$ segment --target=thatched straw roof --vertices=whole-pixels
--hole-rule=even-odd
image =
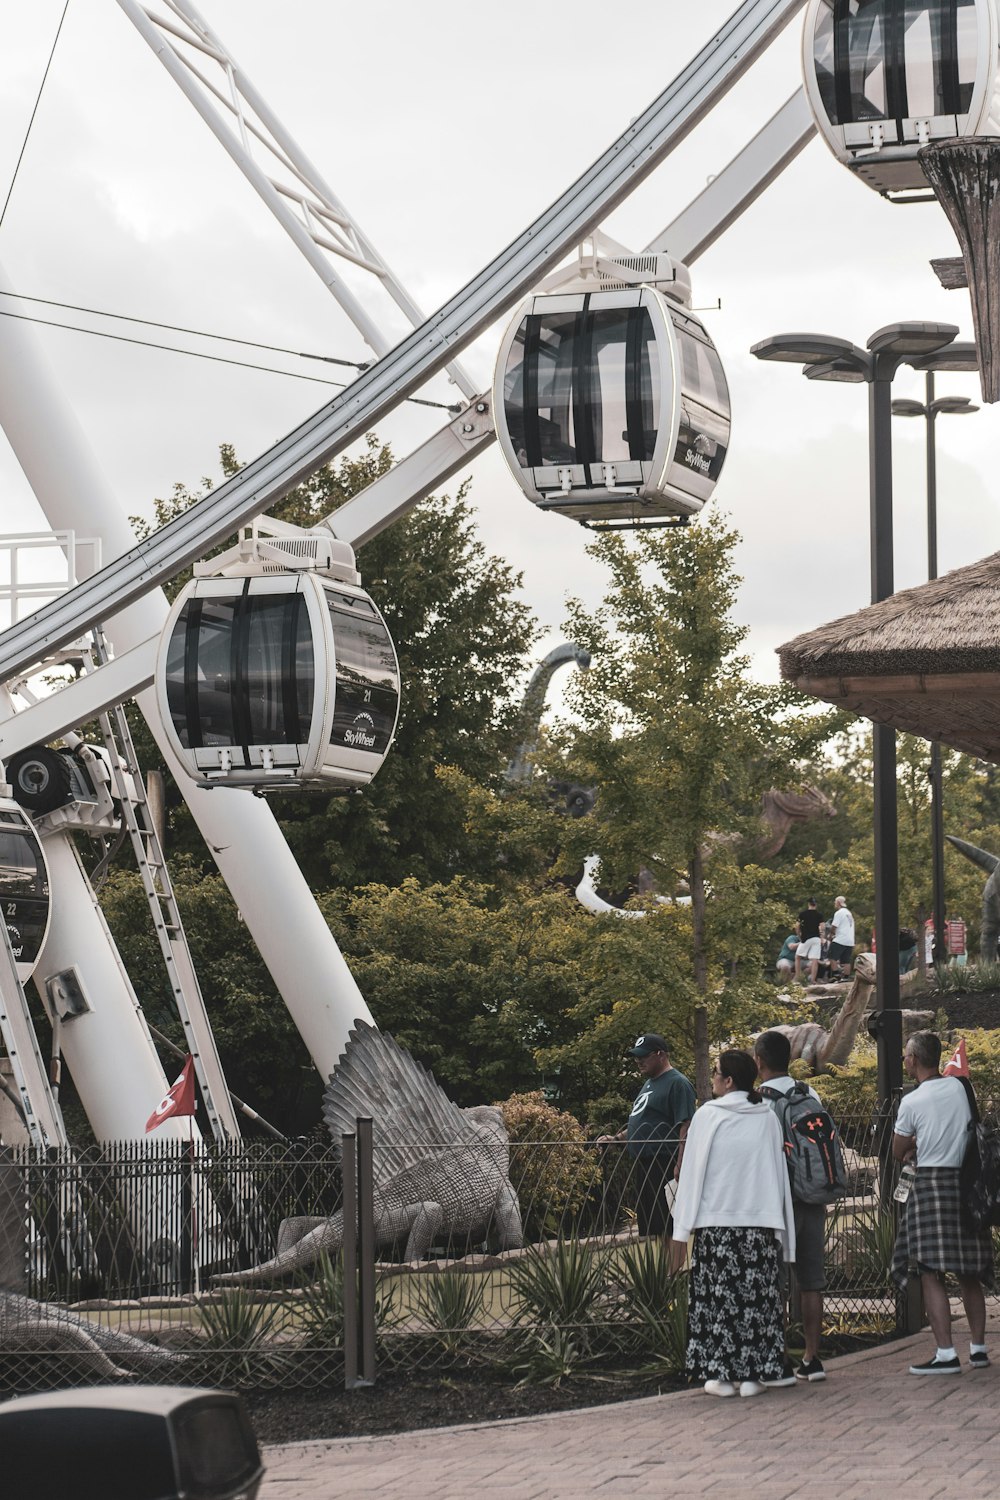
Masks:
[[[779,649],[782,675],[806,693],[864,716],[991,760],[1000,760],[1000,552],[797,637]]]

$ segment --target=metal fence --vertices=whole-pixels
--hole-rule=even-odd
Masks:
[[[0,1151],[0,1395],[121,1376],[285,1388],[366,1383],[377,1367],[440,1372],[482,1363],[517,1379],[552,1380],[576,1370],[606,1367],[676,1371],[683,1365],[686,1279],[671,1277],[660,1240],[638,1235],[635,1208],[645,1167],[620,1149],[574,1139],[511,1142],[494,1139],[478,1150],[430,1141],[379,1142],[369,1156],[363,1133],[344,1158],[331,1146],[240,1145],[230,1149],[170,1142],[133,1143],[70,1152]],[[826,1333],[889,1335],[908,1317],[887,1275],[895,1231],[892,1180],[881,1168],[870,1108],[841,1121],[850,1171],[850,1193],[827,1216]],[[246,1272],[242,1284],[219,1281]]]

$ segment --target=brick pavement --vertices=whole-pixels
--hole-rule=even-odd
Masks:
[[[933,1352],[930,1333],[827,1362],[827,1382],[774,1391],[754,1400],[710,1398],[699,1390],[533,1418],[380,1437],[278,1445],[265,1449],[267,1472],[260,1500],[519,1500],[576,1500],[580,1497],[715,1497],[730,1487],[736,1500],[919,1500],[990,1500],[1000,1472],[1000,1319],[991,1319],[988,1338],[999,1362],[984,1372],[965,1369],[960,1377],[917,1378],[906,1375],[908,1363]],[[956,1328],[956,1347],[965,1359],[968,1335]]]

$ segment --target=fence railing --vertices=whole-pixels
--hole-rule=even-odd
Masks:
[[[361,1183],[332,1146],[257,1144],[226,1148],[170,1142],[132,1143],[61,1153],[24,1150],[0,1152],[0,1394],[121,1375],[257,1387],[365,1383],[378,1367],[444,1371],[479,1363],[518,1379],[556,1379],[573,1369],[609,1365],[681,1369],[684,1343],[684,1278],[671,1277],[660,1239],[640,1236],[635,1213],[649,1193],[649,1163],[631,1159],[623,1148],[571,1140],[488,1142],[483,1145],[377,1139],[368,1192],[363,1133],[358,1144]],[[840,1122],[850,1169],[849,1195],[827,1215],[826,1331],[889,1335],[905,1316],[888,1275],[896,1225],[889,1178],[881,1163],[870,1110]]]

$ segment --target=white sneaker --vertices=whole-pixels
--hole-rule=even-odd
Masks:
[[[722,1397],[734,1397],[737,1393],[737,1388],[733,1383],[716,1379],[712,1379],[705,1382],[704,1389],[707,1394]]]
[[[766,1393],[767,1388],[763,1382],[752,1380],[745,1380],[740,1383],[739,1388],[739,1395],[742,1397],[752,1397],[762,1395]]]

